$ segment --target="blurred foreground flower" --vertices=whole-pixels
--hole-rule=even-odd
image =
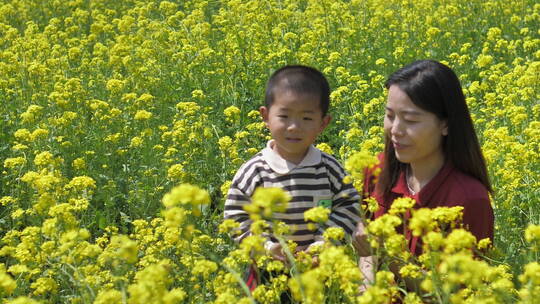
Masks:
[[[257,188],[254,193],[252,197],[252,203],[243,207],[246,211],[250,214],[250,219],[257,220],[262,218],[267,219],[271,219],[273,212],[285,212],[287,208],[288,203],[291,198],[286,192],[279,188]]]

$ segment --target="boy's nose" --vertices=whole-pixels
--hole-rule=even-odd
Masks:
[[[294,130],[299,128],[300,126],[299,127],[299,122],[295,120],[291,121],[287,127],[288,130]]]

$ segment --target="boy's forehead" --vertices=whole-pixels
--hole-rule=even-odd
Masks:
[[[274,100],[271,106],[275,111],[286,112],[318,113],[322,111],[320,103],[318,97],[311,94],[300,94],[293,92],[282,92],[282,94],[278,94],[274,96]]]
[[[320,104],[319,96],[316,94],[305,93],[301,93],[291,90],[282,90],[277,92],[274,96],[274,104],[279,103],[283,105],[287,104],[294,101],[301,102],[307,106],[313,106],[319,108]]]

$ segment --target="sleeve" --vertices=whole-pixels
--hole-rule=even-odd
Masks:
[[[224,219],[232,219],[240,224],[239,228],[234,232],[238,233],[234,238],[236,242],[239,242],[246,237],[250,235],[250,227],[253,221],[249,218],[249,214],[243,209],[245,205],[251,204],[251,196],[254,188],[249,182],[255,182],[256,174],[255,170],[252,170],[253,168],[242,166],[234,177],[230,187],[228,191],[224,207]]]
[[[464,228],[471,232],[478,240],[489,238],[493,242],[494,232],[494,213],[488,196],[469,200],[464,207],[463,222]]]
[[[328,226],[335,226],[343,228],[349,235],[353,234],[357,225],[361,220],[360,215],[360,200],[361,198],[359,194],[352,184],[348,184],[343,182],[344,177],[347,175],[343,167],[336,161],[330,158],[327,162],[327,167],[331,190],[333,195],[331,211],[328,222]]]

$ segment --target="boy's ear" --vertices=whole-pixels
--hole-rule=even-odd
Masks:
[[[264,122],[267,123],[268,121],[268,108],[264,106],[261,106],[259,109],[260,114]]]
[[[322,120],[320,131],[321,132],[329,125],[332,119],[332,118],[330,114],[328,114],[324,116]]]

